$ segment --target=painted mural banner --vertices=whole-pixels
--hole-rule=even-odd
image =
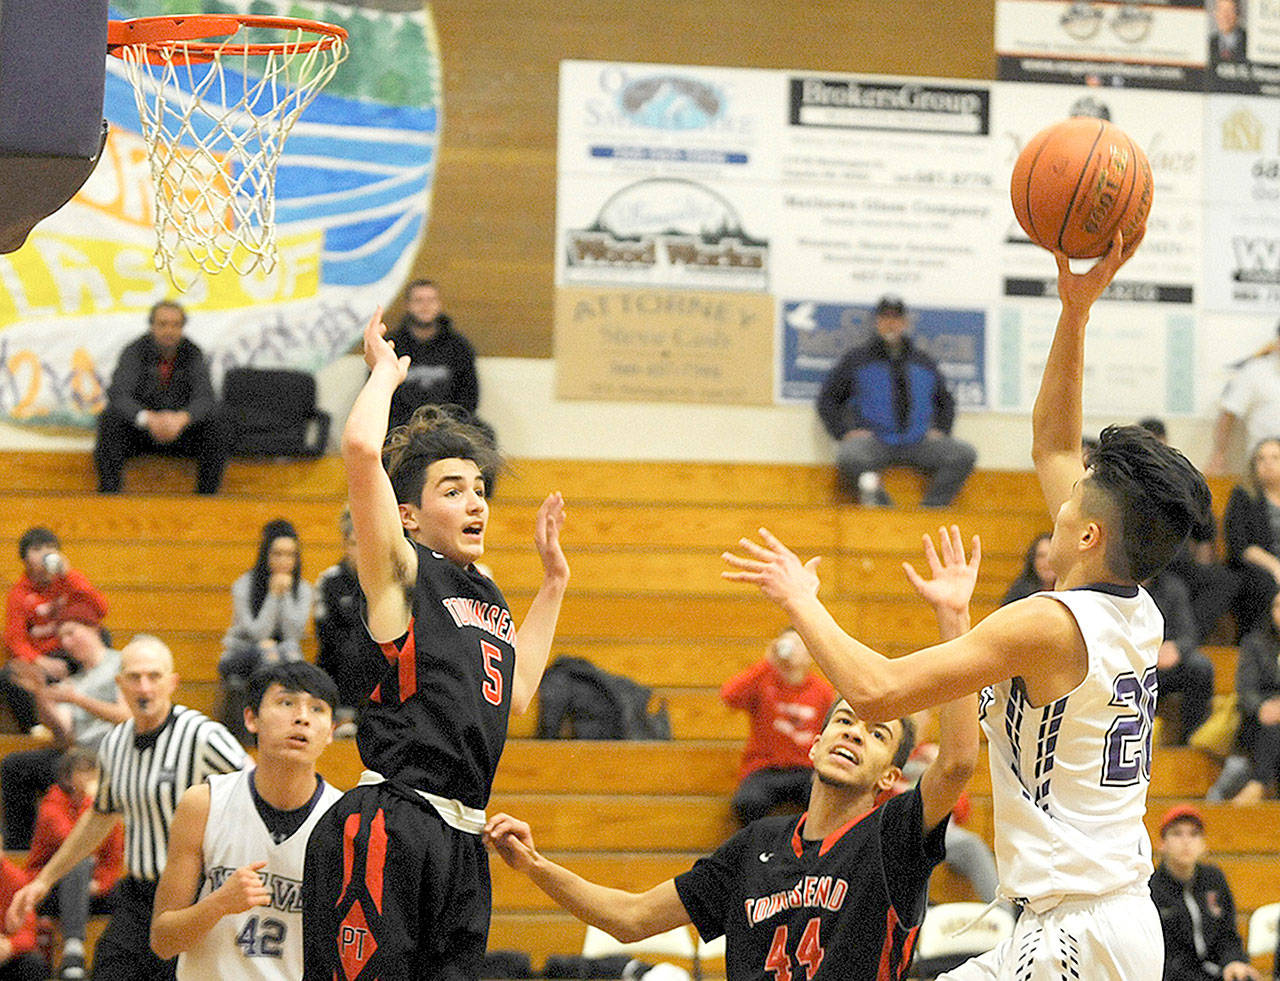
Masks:
[[[428,8],[390,9],[375,0],[343,4],[289,0],[112,0],[111,16],[116,19],[200,10],[299,17],[339,24],[349,33],[350,57],[295,125],[285,145],[275,184],[279,258],[273,270],[206,275],[184,268],[178,280],[192,283],[182,294],[153,263],[155,205],[133,92],[117,59],[109,57],[104,114],[111,128],[102,161],[73,201],[38,226],[22,249],[0,258],[0,419],[17,424],[72,427],[92,425],[120,349],[146,329],[146,313],[157,300],[174,297],[189,311],[187,332],[210,356],[217,380],[228,367],[247,365],[319,369],[351,348],[375,304],[391,301],[405,279],[426,227],[442,114],[440,58],[434,25]]]

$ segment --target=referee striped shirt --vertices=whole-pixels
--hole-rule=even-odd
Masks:
[[[230,772],[242,768],[247,758],[243,748],[223,725],[186,706],[175,705],[163,726],[148,733],[136,734],[134,718],[113,727],[98,746],[100,781],[94,807],[97,812],[122,814],[125,830],[125,865],[133,877],[154,883],[162,873],[166,860],[170,825],[179,800],[188,788],[201,784],[210,774]]]

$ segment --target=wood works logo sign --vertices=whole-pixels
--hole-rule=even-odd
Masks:
[[[566,231],[564,282],[569,283],[623,283],[761,291],[768,290],[769,242],[748,234],[736,209],[720,194],[699,183],[683,179],[663,178],[638,181],[615,192],[604,202],[591,226]]]

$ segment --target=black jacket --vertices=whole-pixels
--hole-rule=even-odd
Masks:
[[[160,372],[160,350],[149,332],[125,346],[121,353],[107,391],[108,408],[132,420],[143,410],[184,410],[190,414],[192,423],[201,421],[212,413],[216,400],[208,366],[201,350],[195,343],[184,337],[179,341],[171,374],[166,383]]]
[[[414,337],[409,326],[410,318],[406,317],[391,337],[398,355],[409,355],[411,361],[407,378],[394,392],[391,407],[392,426],[404,423],[418,406],[425,404],[455,404],[474,415],[478,404],[478,384],[474,351],[469,342],[453,328],[449,316],[442,314],[437,317],[438,331],[429,341],[421,342]]]
[[[1200,932],[1205,946],[1205,957],[1202,961],[1197,951],[1192,917],[1184,893],[1184,884],[1173,877],[1163,865],[1158,866],[1149,882],[1152,898],[1159,911],[1165,942],[1165,964],[1163,981],[1210,981],[1219,977],[1223,966],[1236,961],[1248,961],[1236,925],[1236,911],[1231,891],[1221,870],[1212,864],[1199,863],[1186,888],[1200,912]],[[1206,970],[1205,963],[1214,966]]]
[[[1234,565],[1247,564],[1241,555],[1249,545],[1257,545],[1266,550],[1274,552],[1275,543],[1265,499],[1250,493],[1243,487],[1237,486],[1231,492],[1224,515],[1224,531],[1226,540],[1228,562]]]

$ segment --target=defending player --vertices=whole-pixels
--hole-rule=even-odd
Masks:
[[[1058,588],[1000,608],[962,637],[891,661],[845,634],[818,600],[817,559],[805,564],[762,528],[763,545],[744,539],[745,558],[726,553],[730,579],[757,585],[785,610],[838,691],[869,719],[891,718],[962,691],[982,691],[982,723],[989,739],[997,859],[1002,895],[1025,906],[1012,939],[944,977],[1029,981],[1076,976],[1096,981],[1158,981],[1163,961],[1161,927],[1146,885],[1153,868],[1143,818],[1150,773],[1151,727],[1156,697],[1156,658],[1163,622],[1150,596],[1136,584],[1160,570],[1210,505],[1204,477],[1180,454],[1136,427],[1109,427],[1084,469],[1080,457],[1084,333],[1090,309],[1126,258],[1119,233],[1108,253],[1085,274],[1072,274],[1065,257],[1058,257],[1061,312],[1033,413],[1033,459],[1046,501],[1055,521],[1050,553]]]
[[[689,871],[640,894],[592,884],[536,852],[528,824],[504,814],[494,815],[485,834],[504,859],[574,915],[628,942],[692,922],[705,940],[725,935],[728,981],[771,981],[791,977],[817,981],[895,981],[906,975],[923,911],[929,874],[945,854],[944,837],[948,815],[974,767],[978,745],[976,696],[969,695],[940,708],[939,755],[915,788],[878,806],[876,801],[892,786],[912,748],[914,729],[907,720],[866,722],[843,700],[837,701],[810,750],[814,773],[808,811],[801,817],[768,817],[753,822]],[[942,563],[925,539],[932,578],[925,581],[908,568],[913,584],[934,607],[944,637],[956,637],[968,626],[968,601],[976,581],[979,559],[977,539],[972,560],[966,562],[958,528],[941,534]]]
[[[382,454],[391,394],[406,375],[408,357],[397,358],[377,311],[364,331],[364,355],[371,372],[348,417],[342,442],[357,549],[357,573],[366,602],[368,629],[390,661],[358,726],[358,749],[367,769],[360,782],[320,820],[308,845],[304,883],[304,977],[309,980],[477,978],[485,950],[491,903],[487,858],[481,838],[491,783],[503,748],[510,710],[526,711],[541,679],[570,572],[558,540],[565,513],[560,493],[549,494],[537,513],[534,539],[543,567],[543,582],[518,632],[499,588],[472,566],[483,554],[489,508],[486,493],[501,459],[485,436],[435,407],[423,407],[387,440],[385,470]]]
[[[302,976],[301,884],[306,843],[316,820],[342,795],[316,774],[316,761],[332,739],[336,686],[322,670],[304,661],[266,667],[251,678],[247,691],[246,728],[257,737],[257,767],[215,777],[186,791],[175,812],[165,869],[158,884],[151,927],[151,948],[163,959],[178,955],[178,980],[295,981]]]

